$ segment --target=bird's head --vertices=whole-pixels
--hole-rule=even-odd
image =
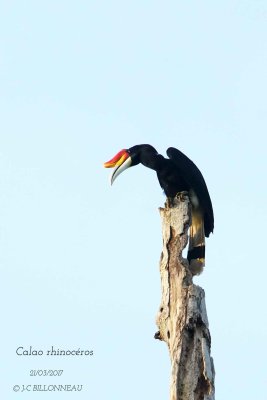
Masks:
[[[146,159],[151,155],[156,155],[157,151],[150,145],[146,144],[136,145],[128,149],[124,149],[120,151],[110,160],[104,163],[104,168],[111,168],[115,167],[115,168],[111,176],[111,185],[119,175],[126,169],[137,164],[142,163],[146,166]]]

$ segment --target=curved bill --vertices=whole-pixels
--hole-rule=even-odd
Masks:
[[[115,180],[123,171],[131,166],[132,162],[132,161],[129,155],[128,158],[120,165],[114,170],[110,178],[110,180],[111,186]]]
[[[132,162],[131,158],[128,153],[127,150],[123,149],[118,153],[110,160],[108,162],[104,163],[104,168],[109,168],[116,167],[112,174],[110,178],[111,186],[115,180],[123,171],[131,166]]]

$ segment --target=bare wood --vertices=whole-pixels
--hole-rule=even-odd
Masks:
[[[210,346],[211,342],[205,303],[205,293],[203,289],[193,283],[187,260],[182,258],[182,252],[188,241],[188,228],[190,224],[191,207],[187,195],[179,198],[173,200],[172,205],[167,201],[164,208],[160,208],[160,213],[162,220],[163,250],[161,255],[160,266],[162,293],[162,299],[156,321],[160,332],[156,333],[155,338],[165,341],[168,347],[171,361],[171,387],[170,400],[215,400],[214,379],[215,373],[212,359],[210,355]]]

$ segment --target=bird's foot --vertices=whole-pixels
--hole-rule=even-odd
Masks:
[[[188,198],[188,193],[187,191],[184,191],[177,193],[175,197],[180,201],[182,202],[186,201],[187,196]]]
[[[173,198],[169,197],[167,197],[166,200],[165,206],[168,208],[172,208],[174,205]]]

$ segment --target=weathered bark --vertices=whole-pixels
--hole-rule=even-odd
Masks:
[[[210,355],[210,348],[211,342],[205,303],[205,294],[203,289],[193,283],[192,276],[186,259],[182,258],[182,251],[186,246],[188,239],[187,231],[190,224],[191,207],[187,196],[174,199],[171,205],[168,201],[164,209],[160,207],[160,213],[162,220],[163,246],[160,263],[160,268],[162,292],[162,298],[160,307],[157,317],[157,324],[160,331],[156,333],[155,338],[165,341],[169,350],[171,362],[171,387],[170,400],[214,400],[214,379],[215,373],[212,359]]]

